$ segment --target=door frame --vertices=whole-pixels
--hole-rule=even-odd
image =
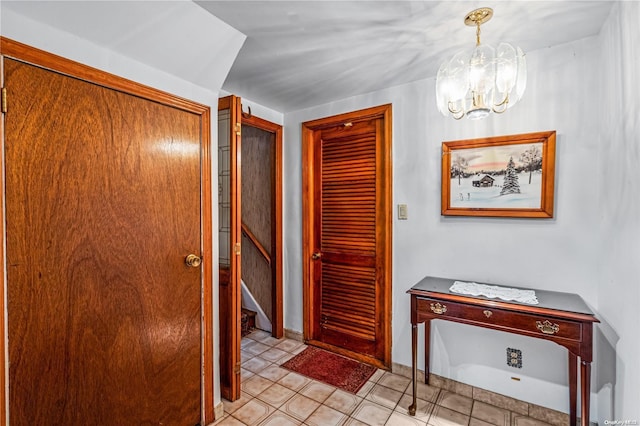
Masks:
[[[201,349],[201,418],[204,425],[214,421],[213,314],[213,288],[212,261],[213,257],[212,222],[211,136],[210,107],[123,78],[0,36],[0,59],[10,58],[121,92],[192,113],[200,116],[201,124],[201,185],[200,189],[201,211],[201,252],[203,261],[201,275],[201,328],[202,332]],[[0,389],[0,424],[7,424],[7,394],[5,384]],[[5,347],[0,352],[0,377],[4,383],[8,383],[6,363],[7,355]],[[0,298],[0,307],[4,313],[6,306],[5,299],[7,284],[4,272],[0,280],[2,292]],[[6,234],[4,213],[5,209],[4,197],[0,197],[0,207],[3,216],[0,222],[0,232],[4,240]],[[0,320],[0,341],[6,342],[6,320],[3,314]],[[4,116],[0,122],[0,130],[2,141],[2,149],[0,159],[4,165]],[[0,249],[4,270],[6,270],[6,257],[2,246]],[[4,174],[0,178],[0,185],[4,188]],[[4,80],[4,69],[1,76]]]
[[[383,253],[377,253],[382,259],[382,278],[386,284],[384,290],[382,338],[384,342],[384,353],[382,361],[371,357],[331,346],[331,350],[386,369],[391,369],[392,311],[392,201],[392,104],[378,106],[314,120],[302,123],[302,225],[303,303],[303,337],[305,342],[319,346],[327,346],[323,343],[313,340],[313,324],[315,300],[318,296],[314,294],[313,287],[314,266],[312,255],[317,236],[315,230],[318,225],[314,221],[315,204],[321,189],[316,187],[314,177],[316,173],[314,159],[316,148],[320,141],[320,131],[327,128],[343,125],[347,126],[354,122],[381,118],[381,122],[376,131],[376,142],[383,152],[379,155],[378,170],[381,181],[376,190],[379,197],[377,204],[378,210],[385,211],[384,223],[376,225],[377,231],[381,231],[378,235],[384,239]]]
[[[284,334],[283,313],[282,248],[282,138],[283,130],[281,125],[266,120],[255,116],[250,113],[242,113],[241,124],[251,126],[275,134],[275,146],[273,194],[274,196],[272,208],[273,217],[272,228],[272,251],[271,260],[273,276],[272,279],[272,336],[276,338],[282,338]]]

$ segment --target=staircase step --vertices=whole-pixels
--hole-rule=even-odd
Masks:
[[[241,318],[242,336],[245,336],[255,329],[255,320],[257,313],[246,308],[242,308],[241,313]]]

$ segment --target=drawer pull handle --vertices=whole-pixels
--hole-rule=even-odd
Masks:
[[[542,324],[540,321],[536,321],[538,331],[539,330],[545,334],[550,334],[550,335],[554,334],[558,332],[560,328],[558,324],[554,324],[547,320],[545,320]]]
[[[430,306],[431,310],[435,313],[438,314],[442,314],[446,312],[447,312],[447,310],[446,306],[439,303],[431,303]]]
[[[492,315],[492,311],[488,310],[484,310],[483,313],[487,318],[490,318]]]

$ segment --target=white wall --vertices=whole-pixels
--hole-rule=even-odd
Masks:
[[[602,360],[597,379],[604,390],[600,404],[609,406],[614,395],[613,410],[600,412],[600,425],[606,420],[640,420],[640,316],[638,309],[640,302],[640,150],[640,84],[637,80],[640,76],[640,30],[637,24],[640,19],[640,2],[620,2],[615,5],[602,31],[599,64],[601,72],[599,89],[594,100],[599,105],[600,123],[597,158],[599,182],[598,193],[599,216],[598,224],[600,257],[598,272],[598,314],[603,323]]]
[[[29,2],[0,2],[0,29],[3,36],[111,73],[209,106],[212,113],[211,142],[214,147],[217,143],[217,124],[216,115],[219,91],[233,62],[244,40],[245,36],[191,2],[113,2],[108,5],[97,2],[72,2],[49,4],[56,13],[61,8],[67,8],[64,19],[56,20],[46,15],[38,17],[50,20],[57,28],[24,16],[41,13],[45,4]],[[134,28],[135,45],[118,46],[115,51],[70,33],[77,22],[87,23],[89,19],[98,19],[99,23],[109,22],[109,26],[101,24],[100,29],[114,31],[113,37],[105,37],[110,41],[120,36],[119,31],[132,28],[127,23],[131,18],[140,22],[153,22],[153,25]],[[219,365],[218,321],[214,321],[214,366]],[[220,402],[219,370],[216,366],[214,373],[214,405]],[[212,179],[217,180],[217,149],[212,151]],[[163,49],[157,52],[158,40],[165,40],[168,31],[176,36],[168,43],[162,43]],[[217,196],[213,198],[213,228],[217,230]],[[213,306],[218,307],[218,288],[213,283]],[[214,265],[214,282],[217,283],[217,261]],[[146,58],[146,64],[132,58]],[[202,37],[207,38],[201,43],[193,42]],[[108,12],[111,16],[107,20],[103,12]],[[203,69],[205,63],[211,70]],[[214,247],[218,242],[214,235]],[[138,49],[145,52],[137,55]],[[181,64],[172,63],[172,58]],[[136,18],[139,13],[144,19]],[[201,25],[194,27],[194,21]]]
[[[300,124],[304,121],[387,103],[393,103],[393,181],[394,204],[408,203],[408,221],[393,220],[393,362],[410,365],[410,334],[409,297],[405,292],[424,276],[429,275],[579,293],[591,307],[597,307],[601,256],[600,240],[597,230],[601,222],[598,201],[599,110],[592,103],[599,81],[600,51],[595,37],[560,46],[527,53],[529,79],[524,98],[504,115],[494,115],[480,122],[444,118],[435,107],[434,79],[429,79],[292,113],[285,114],[285,235],[286,328],[302,331],[301,176]],[[444,141],[533,132],[557,130],[555,219],[448,218],[440,216],[440,177],[441,145]],[[567,358],[565,349],[552,343],[458,324],[436,322],[434,333],[433,372],[464,382],[568,413]],[[524,367],[520,370],[506,366],[506,347],[522,348]],[[512,381],[511,376],[521,377],[521,381]]]

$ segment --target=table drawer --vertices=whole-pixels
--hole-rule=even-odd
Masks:
[[[466,304],[425,298],[417,298],[418,313],[425,313],[431,317],[443,316],[450,320],[456,320],[460,322],[481,325],[485,324],[489,327],[511,332],[553,336],[579,341],[582,339],[582,323],[539,315],[510,311],[510,310],[480,307]]]

